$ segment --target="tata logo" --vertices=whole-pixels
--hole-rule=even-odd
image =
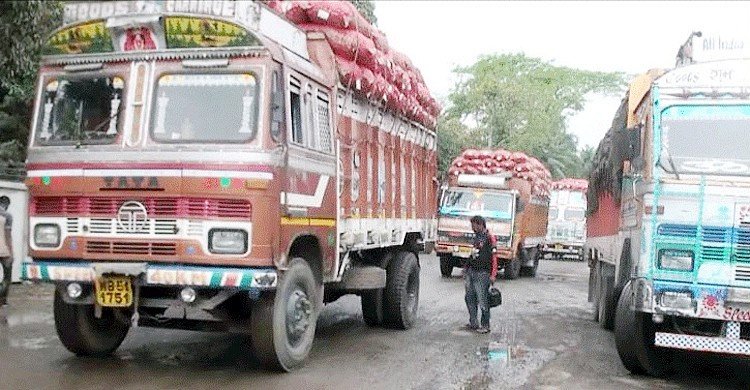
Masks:
[[[150,189],[159,188],[159,182],[157,177],[141,177],[136,176],[132,177],[104,177],[103,179],[105,188],[110,189]]]
[[[142,203],[135,201],[127,201],[120,206],[117,215],[117,221],[119,229],[124,232],[133,233],[139,232],[145,230],[148,219],[147,209]]]

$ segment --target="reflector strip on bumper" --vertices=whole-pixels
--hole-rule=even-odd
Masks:
[[[711,337],[688,335],[677,334],[657,332],[655,335],[655,346],[687,350],[707,352],[746,355],[750,355],[750,340],[746,340],[720,337]]]
[[[154,265],[148,264],[146,268],[145,277],[142,285],[189,286],[216,288],[233,287],[242,289],[275,288],[277,283],[277,275],[275,269],[251,269],[211,267]],[[22,279],[31,281],[46,282],[61,282],[74,281],[92,283],[95,277],[94,269],[91,263],[36,262],[32,263],[24,263],[22,269]]]

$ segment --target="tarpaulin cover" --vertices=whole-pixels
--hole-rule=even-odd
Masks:
[[[532,183],[532,194],[547,196],[551,188],[551,174],[538,159],[517,151],[514,152],[502,149],[494,150],[465,149],[462,154],[454,159],[448,173],[453,176],[460,174],[509,174],[513,177],[527,180]]]
[[[406,55],[390,48],[385,35],[366,20],[349,1],[294,1],[272,0],[264,2],[271,8],[305,31],[320,32],[324,34],[335,55],[341,83],[361,96],[376,102],[383,103],[390,109],[422,124],[431,129],[435,128],[441,107],[431,95],[420,72]]]

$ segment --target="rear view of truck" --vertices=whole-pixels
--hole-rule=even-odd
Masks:
[[[454,160],[449,172],[448,186],[443,194],[439,211],[437,253],[440,258],[442,276],[450,276],[454,267],[462,267],[471,254],[473,235],[469,220],[474,215],[483,216],[487,221],[488,230],[497,237],[496,253],[506,278],[515,279],[520,275],[535,276],[540,256],[540,248],[546,232],[549,195],[550,173],[540,161],[523,153],[503,150],[467,150]]]
[[[586,236],[586,192],[588,185],[587,180],[566,178],[553,183],[550,202],[547,235],[542,249],[544,258],[563,260],[569,259],[583,261],[583,248]]]

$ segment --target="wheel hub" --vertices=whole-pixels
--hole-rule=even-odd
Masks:
[[[290,340],[296,341],[302,337],[309,327],[312,314],[312,305],[307,295],[304,291],[296,290],[291,295],[287,303],[287,332]]]

